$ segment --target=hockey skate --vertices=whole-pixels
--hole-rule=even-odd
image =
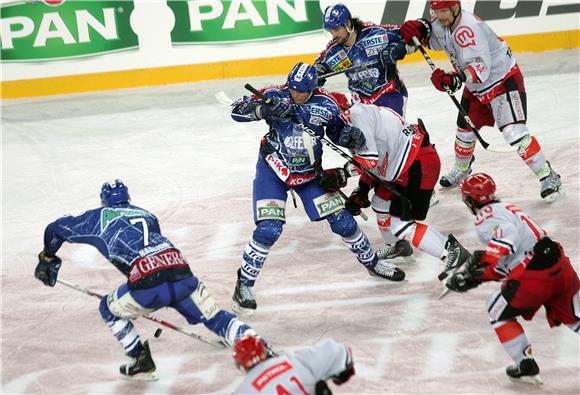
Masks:
[[[445,249],[446,253],[444,270],[438,275],[438,279],[443,282],[443,290],[438,299],[440,299],[450,291],[446,285],[452,275],[460,269],[467,261],[471,255],[451,233],[449,235],[445,245]]]
[[[541,198],[548,203],[554,202],[561,194],[561,188],[562,184],[561,182],[560,175],[553,170],[549,162],[547,162],[550,172],[548,175],[540,179],[541,185]]]
[[[372,268],[367,269],[371,276],[379,277],[393,281],[400,281],[404,280],[405,276],[405,272],[400,269],[395,265],[386,261],[379,260],[376,265]]]
[[[393,244],[387,244],[385,248],[376,251],[376,254],[379,260],[388,260],[392,263],[400,264],[401,263],[414,263],[415,261],[414,257],[412,256],[413,252],[411,245],[408,241],[404,240],[399,240]]]
[[[120,371],[121,375],[132,380],[151,381],[155,381],[159,379],[156,373],[156,367],[151,355],[148,343],[148,341],[145,341],[142,346],[144,347],[137,357],[133,358],[129,363],[120,366]]]
[[[257,304],[251,287],[245,285],[241,282],[240,277],[240,270],[238,270],[238,279],[236,285],[235,291],[232,298],[234,302],[233,305],[233,310],[238,314],[253,314],[257,308]]]
[[[543,381],[539,374],[539,368],[537,364],[533,358],[523,358],[519,363],[510,365],[506,369],[506,373],[511,381],[517,382],[538,385],[542,385]]]
[[[445,175],[440,178],[439,183],[443,188],[452,188],[458,185],[464,179],[471,174],[472,170],[471,166],[476,158],[473,156],[469,164],[468,169],[464,170],[459,169],[456,164],[454,167],[449,173]]]

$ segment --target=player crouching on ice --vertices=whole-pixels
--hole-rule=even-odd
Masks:
[[[371,206],[376,213],[380,231],[385,234],[391,232],[400,240],[410,241],[412,245],[422,251],[443,261],[445,265],[439,279],[444,280],[465,262],[469,254],[451,234],[446,238],[432,226],[419,222],[426,218],[429,208],[430,199],[438,178],[440,169],[440,159],[421,120],[416,124],[410,124],[392,109],[372,105],[356,104],[341,114],[343,121],[361,130],[365,137],[365,144],[352,149],[355,159],[379,178],[385,181],[411,203],[411,220],[402,220],[402,203],[399,197],[364,173],[360,177],[358,186],[347,200],[346,209],[354,215],[360,214],[362,208]],[[341,188],[346,186],[349,173],[345,168],[326,169],[319,183],[327,188]],[[369,193],[374,187],[374,195],[369,202]],[[337,136],[329,133],[331,139],[336,140]],[[400,252],[394,251],[394,256],[401,256]]]
[[[270,129],[261,142],[253,187],[253,204],[255,228],[251,239],[244,250],[236,287],[233,297],[235,311],[251,312],[258,307],[252,289],[272,247],[281,235],[285,221],[285,207],[289,189],[293,190],[300,196],[307,214],[311,221],[327,220],[333,233],[338,234],[360,263],[373,275],[395,281],[404,280],[405,273],[392,264],[379,260],[366,236],[358,226],[352,215],[344,209],[342,198],[337,192],[329,193],[319,186],[316,177],[321,167],[322,153],[322,143],[304,132],[302,124],[322,136],[332,130],[349,149],[364,146],[364,136],[358,128],[344,123],[340,117],[340,108],[329,92],[317,86],[317,72],[313,66],[299,62],[289,73],[286,85],[263,88],[260,93],[271,100],[271,104],[266,104],[258,96],[246,96],[233,103],[231,115],[235,121],[244,122],[265,120]]]
[[[333,395],[325,381],[331,379],[335,384],[340,385],[346,383],[355,373],[354,364],[350,348],[338,343],[331,339],[327,339],[320,342],[315,346],[298,349],[290,355],[275,356],[268,349],[261,340],[253,336],[249,336],[237,342],[234,346],[233,356],[237,366],[247,372],[247,376],[233,394],[296,394]]]
[[[547,232],[516,206],[500,202],[495,196],[496,186],[489,174],[477,173],[466,178],[460,185],[463,201],[475,216],[475,224],[478,237],[486,246],[485,250],[475,252],[463,269],[453,275],[447,285],[453,291],[464,292],[486,281],[502,281],[501,288],[490,295],[487,302],[489,319],[501,343],[515,363],[507,367],[506,372],[511,380],[538,384],[542,383],[539,373],[539,368],[532,354],[531,346],[522,327],[516,319],[519,315],[530,321],[542,304],[546,310],[548,323],[551,327],[564,324],[578,334],[580,330],[580,281],[561,245],[548,236]]]
[[[219,307],[201,280],[193,275],[185,258],[171,242],[161,234],[157,218],[151,213],[139,207],[130,204],[128,189],[122,181],[116,180],[102,185],[100,196],[103,207],[89,210],[78,216],[65,216],[48,225],[44,234],[44,249],[39,255],[39,261],[34,276],[48,286],[53,287],[57,281],[58,272],[61,266],[61,259],[55,255],[64,242],[89,244],[93,246],[127,277],[128,281],[101,299],[99,309],[102,317],[124,349],[127,355],[133,359],[119,368],[123,376],[138,380],[157,380],[156,368],[147,341],[142,342],[131,320],[165,307],[173,307],[192,325],[202,323],[210,330],[231,344],[244,336],[256,334],[251,327],[240,321],[232,314]]]

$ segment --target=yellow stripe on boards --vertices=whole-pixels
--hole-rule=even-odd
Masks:
[[[0,86],[0,98],[5,99],[20,98],[95,91],[190,82],[206,80],[248,77],[267,75],[286,75],[293,65],[300,61],[313,62],[319,53],[278,57],[229,61],[201,64],[121,71],[116,71],[67,76],[11,81],[3,81]],[[504,37],[514,52],[537,52],[549,50],[579,48],[580,29],[570,31],[543,33]],[[418,52],[405,58],[401,63],[406,63],[424,61],[422,55]],[[430,56],[435,60],[442,60],[448,58],[444,51],[430,51]]]

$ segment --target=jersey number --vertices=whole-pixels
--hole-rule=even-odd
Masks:
[[[149,235],[148,226],[146,222],[145,218],[134,218],[129,220],[129,222],[133,225],[138,224],[136,223],[141,223],[143,228],[143,237],[144,247],[148,246],[149,244]]]
[[[303,385],[298,379],[296,376],[292,376],[289,381],[291,381],[297,385],[301,391],[303,395],[309,395],[307,391],[305,389]],[[280,384],[276,386],[276,394],[279,395],[291,395],[292,393],[290,392],[285,388],[281,385]]]

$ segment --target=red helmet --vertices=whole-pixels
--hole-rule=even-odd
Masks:
[[[247,370],[248,370],[268,358],[268,352],[262,340],[253,336],[247,336],[235,343],[234,347],[233,356],[238,366]]]
[[[430,0],[430,6],[432,10],[450,9],[453,5],[459,5],[461,4],[460,0]]]
[[[472,202],[479,206],[484,205],[495,200],[496,185],[493,179],[488,175],[484,173],[477,173],[467,177],[461,182],[460,187],[462,194],[463,200],[466,201],[471,197]]]

